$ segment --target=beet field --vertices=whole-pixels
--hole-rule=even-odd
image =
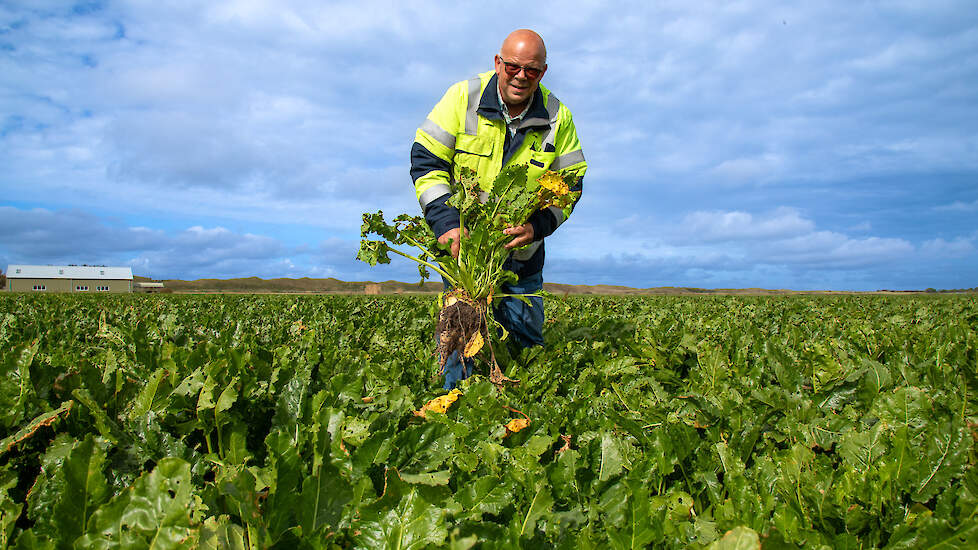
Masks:
[[[249,296],[100,296],[1,294],[0,299],[0,548],[248,548],[569,548],[642,548],[765,549],[976,548],[978,542],[978,298],[971,296],[875,296],[547,298],[546,346],[511,354],[497,342],[495,351],[506,375],[520,382],[500,389],[488,381],[485,360],[454,396],[442,398],[434,354],[435,299],[431,297]]]

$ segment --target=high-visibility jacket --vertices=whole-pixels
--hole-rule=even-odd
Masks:
[[[542,84],[534,94],[527,111],[513,136],[507,130],[498,97],[498,79],[494,71],[489,71],[451,86],[417,131],[411,154],[411,173],[417,197],[432,231],[438,236],[460,226],[457,209],[446,204],[450,194],[449,179],[460,180],[460,168],[469,168],[475,170],[482,188],[488,190],[503,167],[518,164],[527,164],[529,181],[534,181],[547,170],[569,171],[580,177],[571,191],[582,191],[583,178],[587,167],[570,111]],[[534,230],[534,243],[511,254],[506,267],[521,276],[537,273],[542,269],[544,258],[543,239],[551,234],[566,219],[561,209],[551,208],[534,213],[529,220]]]

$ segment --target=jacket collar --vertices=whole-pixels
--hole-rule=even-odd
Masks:
[[[498,76],[493,74],[482,93],[477,113],[490,120],[504,120],[497,97]],[[520,129],[530,127],[550,127],[550,118],[543,98],[543,94],[539,85],[531,100],[530,106],[519,127]]]

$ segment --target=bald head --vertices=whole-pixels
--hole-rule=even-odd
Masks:
[[[499,53],[495,58],[495,71],[498,78],[499,92],[511,115],[515,116],[524,110],[536,91],[547,68],[546,60],[547,56],[543,40],[536,32],[526,29],[519,29],[509,34],[503,42]]]
[[[524,54],[539,58],[544,67],[546,64],[546,48],[543,39],[534,31],[527,29],[518,29],[509,34],[503,42],[499,52],[505,57],[516,54]]]

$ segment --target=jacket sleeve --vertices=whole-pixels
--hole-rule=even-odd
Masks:
[[[556,155],[550,167],[551,170],[559,171],[565,175],[570,174],[574,176],[576,181],[569,187],[571,192],[583,192],[583,178],[587,170],[587,166],[570,111],[562,104],[559,112],[557,131],[554,143]],[[532,224],[534,231],[534,240],[540,240],[552,234],[566,219],[562,210],[554,206],[547,209],[538,211],[533,214],[528,221]],[[574,203],[575,207],[580,197]]]
[[[459,107],[466,105],[466,89],[463,81],[454,85],[449,89],[417,130],[411,153],[411,164],[410,173],[414,184],[417,197],[426,219],[436,236],[440,236],[450,229],[459,227],[458,210],[445,204],[450,195],[451,168],[455,153],[455,141],[463,123],[464,112],[460,112]]]

